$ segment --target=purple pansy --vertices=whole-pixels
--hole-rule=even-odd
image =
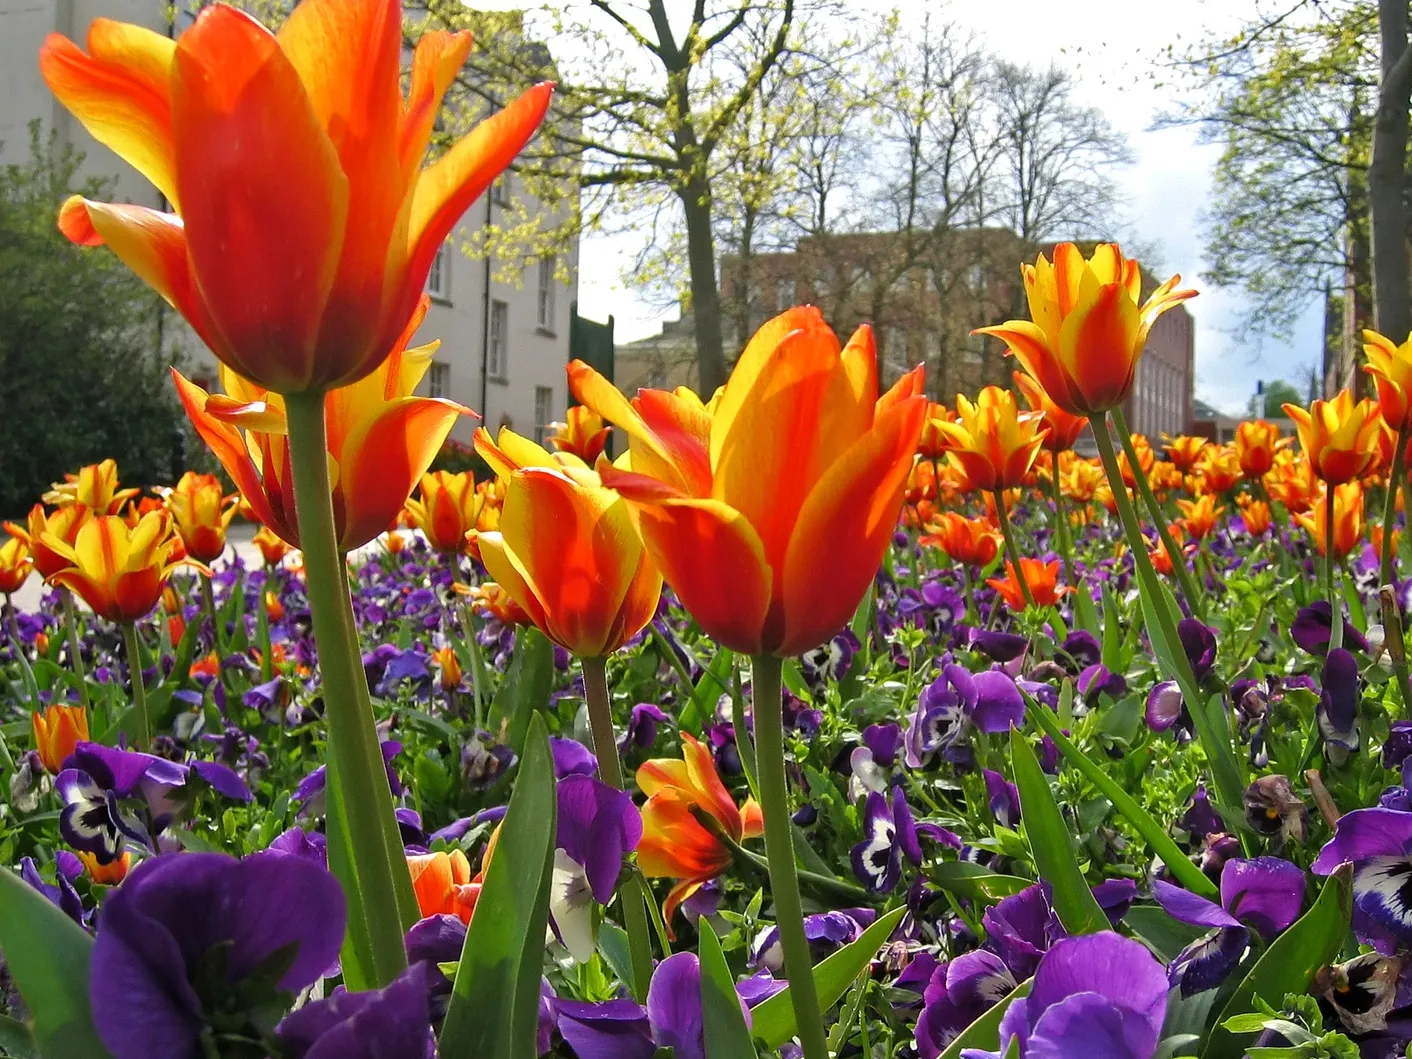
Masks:
[[[590,959],[594,951],[593,904],[606,905],[612,900],[625,856],[635,850],[642,836],[642,816],[629,795],[589,776],[571,775],[558,782],[557,846],[551,884],[550,910],[556,930],[571,954],[582,963]]]
[[[550,744],[556,781],[572,775],[594,776],[597,771],[597,758],[590,749],[581,742],[568,737],[550,736]]]
[[[1019,1059],[1068,1059],[1080,1055],[1088,1059],[1150,1059],[1156,1053],[1167,1008],[1167,977],[1161,965],[1141,944],[1109,931],[1068,938],[1057,943],[1041,958],[1030,994],[1011,1003],[1000,1024],[1000,1049],[995,1053],[974,1049],[962,1050],[964,1059],[996,1059],[1016,1053]]]
[[[876,918],[876,911],[871,909],[851,909],[846,911],[832,911],[805,916],[803,922],[805,935],[810,944],[811,952],[816,963],[829,955],[838,948],[856,939],[864,928]],[[752,946],[751,966],[758,966],[772,972],[783,970],[783,951],[779,941],[778,926],[772,926],[761,930]]]
[[[906,733],[904,759],[909,768],[919,768],[934,753],[954,749],[972,725],[983,732],[999,733],[1023,722],[1025,708],[1024,699],[1013,678],[998,669],[972,674],[961,666],[952,663],[943,666],[941,674],[922,692]]]
[[[1186,709],[1184,698],[1176,681],[1163,681],[1155,684],[1147,696],[1144,717],[1149,728],[1155,732],[1164,732],[1170,729],[1182,719]]]
[[[351,993],[340,987],[332,996],[308,1004],[285,1017],[275,1029],[286,1059],[430,1059],[435,1055],[430,1016],[426,964],[414,963],[382,990]]]
[[[1010,993],[1018,983],[1001,957],[985,950],[974,950],[935,967],[923,993],[924,1008],[915,1027],[916,1046],[921,1059],[938,1059],[947,1046],[981,1015]]]
[[[969,632],[967,641],[972,648],[988,656],[994,661],[1002,664],[1011,662],[1023,655],[1029,643],[1027,638],[1017,634],[987,629],[971,628]]]
[[[1412,814],[1391,809],[1370,808],[1352,811],[1339,818],[1333,838],[1323,847],[1310,869],[1316,874],[1329,875],[1345,862],[1353,865],[1353,930],[1359,939],[1385,955],[1392,955],[1401,947],[1412,945]]]
[[[850,798],[855,801],[869,791],[885,792],[890,784],[891,773],[899,751],[903,744],[903,732],[896,723],[869,725],[862,734],[863,744],[852,751],[849,760],[852,776],[850,782]]]
[[[851,668],[854,657],[861,648],[860,642],[851,629],[846,628],[829,640],[801,656],[800,673],[815,695],[823,694],[829,683],[843,680]]]
[[[1187,617],[1178,623],[1178,636],[1197,682],[1204,680],[1213,667],[1217,650],[1217,641],[1215,631],[1197,619]]]
[[[1319,704],[1316,711],[1319,729],[1325,745],[1325,752],[1331,764],[1339,767],[1346,762],[1349,754],[1357,751],[1361,743],[1357,721],[1360,696],[1360,680],[1358,663],[1352,653],[1340,647],[1328,650],[1322,677],[1322,686]]]
[[[1290,628],[1290,636],[1300,648],[1312,654],[1323,655],[1327,652],[1332,633],[1332,608],[1327,600],[1318,600],[1300,610]],[[1344,625],[1344,644],[1366,654],[1368,649],[1367,641],[1345,616]]]
[[[863,816],[863,840],[853,847],[851,857],[854,873],[869,891],[877,893],[891,892],[901,878],[903,855],[916,866],[922,863],[922,854],[913,817],[901,787],[894,787],[890,799],[877,792],[868,793]]]
[[[990,809],[997,823],[1012,830],[1020,820],[1020,803],[1017,785],[1006,780],[999,772],[988,769],[982,769],[982,774],[986,789]]]
[[[1100,696],[1106,695],[1114,699],[1122,697],[1127,691],[1127,680],[1120,674],[1111,671],[1101,663],[1096,663],[1085,668],[1078,678],[1076,688],[1086,705],[1092,706]]]
[[[659,725],[667,723],[671,718],[657,705],[649,703],[638,703],[632,707],[628,723],[618,744],[619,754],[626,754],[631,748],[646,749],[652,747],[656,742]]]
[[[211,1050],[201,1043],[206,1036],[218,1052],[221,1035],[252,1036],[240,1019],[258,1016],[280,998],[274,991],[293,992],[312,984],[333,966],[343,937],[345,910],[342,892],[332,874],[301,858],[257,854],[240,861],[221,854],[178,853],[158,856],[140,864],[102,905],[92,957],[90,991],[95,1027],[115,1059],[197,1059]],[[222,1013],[217,1025],[207,1023],[207,1012]],[[270,968],[280,969],[272,984]]]
[[[46,883],[40,875],[34,860],[30,857],[22,858],[20,875],[26,882],[77,923],[84,924],[84,909],[82,901],[74,887],[74,881],[83,874],[82,862],[71,852],[62,849],[55,854],[55,884]]]

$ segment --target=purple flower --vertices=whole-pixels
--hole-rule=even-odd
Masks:
[[[1058,660],[1069,675],[1075,675],[1100,662],[1102,657],[1102,649],[1097,639],[1090,633],[1085,630],[1075,630],[1068,635],[1059,649]]]
[[[992,1053],[969,1048],[961,1053],[965,1059],[997,1059],[1010,1054],[1013,1041],[1020,1059],[1064,1059],[1078,1055],[1090,1059],[1151,1059],[1156,1050],[1166,1012],[1168,984],[1162,965],[1141,944],[1108,931],[1063,939],[1042,957],[1029,995],[1012,1002],[1001,1022],[999,1051]]]
[[[1341,817],[1336,824],[1334,837],[1323,847],[1310,869],[1316,874],[1329,875],[1345,862],[1353,865],[1353,930],[1359,939],[1385,955],[1392,955],[1401,947],[1412,945],[1412,814],[1384,808],[1357,809]]]
[[[973,674],[955,663],[944,666],[940,675],[922,692],[906,733],[904,759],[909,768],[919,768],[934,752],[951,750],[962,740],[971,725],[985,732],[1006,732],[1012,724],[1022,724],[1025,708],[1024,699],[1014,681],[1007,673],[996,670]]]
[[[1290,636],[1300,648],[1312,654],[1321,655],[1326,653],[1332,634],[1332,608],[1327,600],[1319,600],[1300,610],[1290,628]],[[1344,643],[1362,652],[1368,651],[1368,642],[1345,617],[1344,626]]]
[[[341,888],[328,872],[301,858],[257,854],[240,861],[220,854],[181,853],[157,856],[140,864],[102,905],[92,960],[90,991],[94,1020],[100,1037],[116,1059],[201,1059],[203,1034],[212,1038],[218,1051],[221,1036],[259,1037],[245,1022],[264,1017],[281,996],[312,984],[333,966],[344,934],[345,908]],[[214,1025],[207,1020],[210,1013],[220,1014]]]
[[[322,833],[315,831],[307,831],[295,825],[275,838],[265,850],[267,856],[290,856],[302,858],[323,867],[327,867],[327,839]]]
[[[1342,648],[1328,650],[1323,673],[1320,703],[1316,710],[1318,725],[1325,744],[1325,751],[1333,765],[1338,766],[1346,762],[1349,754],[1357,751],[1360,745],[1357,717],[1360,698],[1360,680],[1358,663],[1350,652]]]
[[[1018,981],[1032,975],[1041,955],[1066,933],[1052,910],[1043,884],[1038,883],[1000,901],[986,910],[981,920],[986,932],[986,945],[1002,958]]]
[[[1382,760],[1384,768],[1394,770],[1402,768],[1404,763],[1412,754],[1412,720],[1399,720],[1392,723],[1388,736],[1382,747]]]
[[[971,647],[983,653],[996,662],[1004,664],[1012,661],[1021,656],[1028,646],[1028,640],[1020,635],[998,631],[972,628],[969,632],[969,643]]]
[[[945,1049],[968,1026],[1012,991],[1017,981],[1001,958],[986,950],[974,950],[935,968],[923,992],[924,1008],[914,1029],[917,1049],[921,1059],[937,1059]]]
[[[594,776],[597,771],[597,758],[582,742],[566,737],[551,736],[550,741],[555,777],[558,781],[572,775]]]
[[[817,695],[822,693],[830,683],[843,680],[851,668],[854,657],[861,648],[858,638],[848,627],[828,641],[801,656],[800,672],[812,691]]]
[[[871,923],[876,917],[874,910],[833,911],[804,916],[804,930],[815,962],[822,960],[838,948],[856,939],[866,923]],[[772,973],[783,969],[783,951],[779,941],[778,926],[772,926],[761,931],[752,946],[751,966],[761,966]]]
[[[862,734],[863,744],[852,751],[849,759],[852,775],[850,786],[850,799],[855,800],[868,791],[885,792],[890,784],[891,772],[903,743],[902,729],[895,723],[869,725]]]
[[[468,785],[477,790],[486,790],[496,785],[518,758],[511,747],[498,743],[488,732],[477,732],[474,736],[468,737],[462,747],[461,762],[462,777]]]
[[[1008,781],[999,773],[989,769],[982,769],[982,774],[986,787],[990,809],[997,823],[1005,827],[1013,829],[1020,819],[1020,804],[1018,790],[1015,784]]]
[[[1191,797],[1190,806],[1179,822],[1179,826],[1195,839],[1204,838],[1209,835],[1223,832],[1227,829],[1225,823],[1210,801],[1208,793],[1203,784],[1198,784]]]
[[[969,711],[971,721],[981,731],[987,733],[1007,733],[1012,725],[1019,726],[1023,724],[1025,712],[1024,699],[1012,677],[1000,670],[990,670],[975,674],[973,679],[976,692],[975,702]]]
[[[331,997],[310,1003],[287,1016],[275,1029],[286,1059],[430,1059],[435,1053],[430,1020],[426,964],[413,963],[383,990],[351,993],[340,987]]]
[[[50,885],[43,880],[32,857],[24,857],[21,862],[21,878],[72,919],[81,925],[84,921],[84,910],[82,901],[72,883],[83,873],[82,862],[72,853],[61,849],[55,856],[55,885]]]
[[[1197,682],[1202,681],[1209,673],[1214,664],[1217,648],[1216,632],[1195,618],[1184,618],[1178,625],[1178,636]]]
[[[628,724],[618,744],[619,754],[626,754],[631,748],[646,749],[654,746],[658,733],[658,726],[669,721],[668,715],[657,705],[649,703],[638,703],[632,707]]]
[[[646,1007],[652,1039],[658,1048],[671,1048],[673,1059],[705,1059],[704,1020],[701,993],[701,975],[698,957],[692,952],[678,952],[661,961],[654,972],[648,991]],[[747,1026],[751,1023],[749,1008],[742,1001],[741,1006]]]
[[[431,998],[449,997],[453,983],[440,969],[441,964],[458,962],[461,957],[467,932],[467,926],[455,915],[439,914],[421,919],[406,932],[404,942],[409,964],[423,966],[426,972],[425,984]]]
[[[1122,675],[1111,671],[1099,662],[1086,668],[1080,675],[1077,682],[1077,690],[1087,705],[1092,705],[1103,694],[1115,699],[1127,694],[1127,681]]]
[[[864,839],[852,848],[851,857],[854,873],[868,890],[878,893],[891,892],[901,878],[902,859],[904,855],[915,865],[921,865],[922,854],[913,817],[901,787],[895,787],[890,801],[881,793],[871,791],[866,801],[863,823]]]
[[[1144,717],[1149,728],[1155,732],[1164,732],[1176,725],[1186,712],[1185,702],[1179,687],[1175,681],[1164,681],[1155,684],[1147,696]]]
[[[558,1030],[578,1059],[653,1059],[656,1050],[646,1009],[631,999],[619,999],[598,1003],[552,998],[550,1004]]]
[[[635,849],[642,836],[642,818],[629,795],[588,776],[572,775],[557,784],[558,812],[557,848],[553,873],[550,907],[556,930],[571,954],[582,963],[588,960],[594,951],[593,904],[607,905],[611,901],[626,855]]]

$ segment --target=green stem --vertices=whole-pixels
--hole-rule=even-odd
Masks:
[[[624,778],[618,755],[612,717],[605,658],[599,656],[581,658],[590,724],[600,777],[604,783],[618,790],[625,790]],[[631,878],[624,886],[620,901],[628,935],[633,977],[633,993],[641,1002],[646,996],[653,970],[651,942],[643,889],[637,878]]]
[[[1177,620],[1173,612],[1174,608],[1153,567],[1133,504],[1123,484],[1112,440],[1106,422],[1100,417],[1090,421],[1103,465],[1110,482],[1117,484],[1113,491],[1120,518],[1132,553],[1140,591],[1157,626],[1157,632],[1167,647],[1163,660],[1178,684],[1198,732],[1198,736],[1207,755],[1222,805],[1241,806],[1245,787],[1243,772],[1229,741],[1223,741],[1207,713],[1206,704],[1177,634]]]
[[[349,933],[359,935],[353,946],[366,952],[370,965],[364,969],[371,987],[386,986],[406,965],[402,928],[410,884],[358,645],[344,559],[338,544],[331,500],[323,393],[286,394],[289,452],[294,483],[297,524],[305,567],[308,599],[316,641],[328,729],[327,748],[335,766],[328,776],[336,806],[346,819],[347,827],[330,827],[330,843],[348,842],[329,862],[343,871],[340,880],[349,899]]]
[[[1138,491],[1149,511],[1161,541],[1169,556],[1181,590],[1191,614],[1199,619],[1204,617],[1204,598],[1193,581],[1183,553],[1171,535],[1166,514],[1152,489],[1145,473],[1138,460],[1127,424],[1120,407],[1115,407],[1111,411],[1123,450],[1127,456]],[[1115,491],[1125,488],[1120,475],[1111,482]]]
[[[1074,577],[1072,554],[1073,548],[1067,519],[1065,515],[1061,489],[1059,480],[1058,453],[1053,453],[1052,471],[1050,477],[1050,489],[1060,553],[1064,568],[1066,584],[1077,591],[1080,587]]]
[[[65,588],[60,590],[63,605],[71,668],[79,679],[80,701],[86,711],[91,710],[91,700],[81,652],[81,645],[77,620],[77,604],[73,594]]]
[[[257,608],[257,638],[261,654],[260,669],[260,678],[262,683],[268,683],[273,677],[273,660],[271,656],[272,648],[266,595],[273,591],[278,599],[278,582],[275,568],[267,565],[265,578],[261,584]]]
[[[1022,567],[1020,556],[1014,537],[1003,495],[1003,489],[996,489],[993,493],[1005,548],[1015,579],[1018,583],[1027,608],[1035,608],[1036,604]]]
[[[1380,562],[1380,584],[1395,585],[1395,550],[1393,546],[1393,526],[1396,515],[1396,502],[1404,473],[1406,456],[1405,452],[1409,436],[1408,422],[1405,418],[1398,431],[1394,456],[1389,474],[1382,521],[1383,533]]]
[[[123,625],[123,635],[128,663],[134,713],[137,724],[136,740],[138,749],[145,752],[151,748],[151,734],[147,706],[140,647],[135,623],[126,621]]]
[[[1335,502],[1336,490],[1332,483],[1325,482],[1325,522],[1324,526],[1325,582],[1326,596],[1330,604],[1332,625],[1329,647],[1333,649],[1341,647],[1343,639],[1343,611],[1342,600],[1336,596],[1336,573],[1338,565],[1335,556],[1334,539],[1336,506]]]
[[[804,1059],[829,1059],[809,945],[804,932],[802,905],[794,855],[784,755],[780,658],[761,654],[752,661],[752,689],[758,775],[764,819],[769,875],[788,982]]]
[[[222,658],[225,654],[223,642],[223,637],[215,602],[211,578],[202,573],[198,573],[205,616],[210,623],[212,639],[211,648]],[[263,594],[260,601],[263,606]]]

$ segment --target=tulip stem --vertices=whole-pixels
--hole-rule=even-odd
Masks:
[[[1153,519],[1155,528],[1170,559],[1181,590],[1191,614],[1199,619],[1204,618],[1204,598],[1193,581],[1184,554],[1171,535],[1166,514],[1152,489],[1135,451],[1129,429],[1120,407],[1114,407],[1111,412],[1123,450],[1128,459],[1137,488]],[[1120,473],[1110,484],[1114,490],[1126,489]]]
[[[1020,555],[1014,537],[1003,494],[1003,489],[996,489],[993,493],[1003,539],[1013,577],[1018,583],[1027,608],[1036,608],[1036,603],[1023,570]]]
[[[1101,417],[1090,420],[1102,463],[1110,482],[1115,484],[1113,494],[1133,558],[1141,595],[1166,647],[1158,657],[1177,682],[1208,758],[1221,803],[1230,806],[1242,805],[1245,786],[1244,773],[1231,745],[1212,722],[1203,696],[1177,632],[1177,624],[1169,598],[1153,567],[1132,501],[1123,483],[1108,424]]]
[[[344,558],[338,546],[331,498],[323,393],[286,394],[289,451],[294,482],[297,526],[304,559],[308,599],[317,649],[328,728],[329,784],[342,824],[329,823],[330,861],[350,903],[346,952],[351,949],[367,962],[358,969],[363,980],[349,987],[375,988],[387,985],[407,966],[403,938],[405,901],[399,901],[399,881],[413,897],[357,641]]]
[[[267,684],[273,677],[273,660],[271,656],[272,648],[267,600],[267,594],[272,591],[278,596],[278,584],[274,567],[267,565],[265,576],[259,588],[259,599],[257,609],[257,637],[260,653],[260,681]],[[275,588],[270,587],[273,582]]]
[[[70,666],[79,680],[80,702],[88,712],[91,708],[91,702],[81,650],[81,642],[78,629],[77,616],[77,603],[72,593],[66,588],[60,588],[63,603],[64,617],[70,656]]]
[[[1325,509],[1324,542],[1326,593],[1330,605],[1332,626],[1329,644],[1330,649],[1341,648],[1343,640],[1343,611],[1342,600],[1336,596],[1337,566],[1334,543],[1336,507],[1336,490],[1332,483],[1325,482]]]
[[[129,671],[133,709],[137,727],[135,739],[139,750],[146,752],[150,749],[151,737],[139,641],[135,623],[126,621],[122,626]]]
[[[606,659],[601,656],[581,658],[590,725],[601,781],[618,790],[626,790],[618,754],[611,709],[611,698],[607,681]],[[621,887],[620,902],[628,935],[633,978],[632,992],[640,1002],[645,999],[653,971],[651,941],[645,906],[646,894],[639,879],[634,875]]]
[[[1051,499],[1054,506],[1054,518],[1060,553],[1064,567],[1066,584],[1070,586],[1076,591],[1082,590],[1074,576],[1072,552],[1073,547],[1065,514],[1059,478],[1059,452],[1054,454],[1050,478]]]
[[[804,930],[802,905],[795,859],[785,765],[781,689],[782,660],[772,655],[758,655],[752,659],[752,693],[758,775],[772,894],[796,1024],[805,1059],[829,1059],[808,941]]]
[[[1396,585],[1396,555],[1393,540],[1394,523],[1396,516],[1396,503],[1406,464],[1406,448],[1409,434],[1408,422],[1405,418],[1397,433],[1394,456],[1389,474],[1382,521],[1383,535],[1380,560],[1380,584]]]

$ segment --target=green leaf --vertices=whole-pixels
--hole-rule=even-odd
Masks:
[[[932,882],[959,897],[972,900],[997,901],[1017,893],[1034,884],[1033,880],[1010,875],[997,874],[983,865],[967,861],[949,861],[934,865],[927,873]]]
[[[1098,614],[1090,592],[1083,586],[1076,586],[1080,589],[1073,594],[1075,622],[1078,627],[1096,636],[1100,630],[1100,626]]]
[[[440,1040],[440,1054],[450,1056],[495,1056],[499,1059],[536,1059],[536,1032],[556,826],[557,802],[551,753],[544,719],[535,713],[529,725],[520,769],[464,946]]]
[[[1160,905],[1133,905],[1123,917],[1123,922],[1154,949],[1164,961],[1169,962],[1187,946],[1207,932],[1204,928],[1195,927],[1174,919]]]
[[[629,938],[625,930],[605,919],[600,925],[596,949],[621,982],[631,983],[633,979]]]
[[[827,1011],[842,997],[857,976],[872,959],[906,912],[906,908],[897,908],[882,916],[866,929],[858,939],[828,957],[814,968],[814,978],[821,1011]],[[767,1049],[776,1049],[796,1035],[797,1029],[790,989],[786,987],[752,1009],[752,1031],[755,1038],[763,1043]]]
[[[1074,855],[1073,841],[1034,752],[1018,729],[1012,728],[1010,742],[1014,779],[1020,795],[1021,815],[1032,856],[1040,877],[1050,884],[1054,909],[1064,927],[1073,935],[1111,929],[1107,917],[1093,896]]]
[[[706,1059],[756,1059],[756,1053],[731,973],[714,930],[704,916],[698,922],[701,996]]]
[[[0,868],[0,946],[9,970],[32,1014],[31,1033],[44,1059],[102,1059],[110,1054],[102,1043],[93,1024],[88,992],[93,939],[49,900],[7,869]]]
[[[680,713],[678,720],[680,728],[698,735],[702,732],[706,720],[714,715],[715,705],[720,696],[730,692],[731,675],[734,667],[734,654],[728,649],[722,648],[705,668],[689,700]]]
[[[1073,765],[1101,792],[1144,839],[1154,854],[1159,857],[1178,882],[1188,890],[1215,900],[1219,900],[1219,889],[1201,870],[1187,858],[1162,826],[1098,764],[1091,759],[1064,734],[1054,716],[1042,705],[1031,700],[1028,716],[1051,738],[1065,759]]]
[[[1254,1007],[1257,999],[1278,1008],[1287,993],[1305,993],[1318,971],[1337,957],[1347,937],[1351,912],[1351,865],[1345,865],[1327,879],[1314,906],[1274,941],[1236,988],[1219,1016],[1202,1053],[1202,1059],[1239,1059],[1251,1042],[1249,1034],[1233,1034],[1224,1024]]]
[[[506,743],[517,753],[522,752],[531,716],[549,702],[554,672],[553,645],[542,633],[530,626],[519,629],[511,664],[489,710],[488,728],[495,734],[504,726]]]
[[[330,749],[326,753],[327,782],[325,788],[325,815],[328,838],[327,847],[330,871],[339,879],[346,899],[348,926],[340,953],[341,968],[345,983],[351,991],[359,991],[373,988],[375,984],[374,961],[366,925],[367,917],[356,871],[352,868],[350,856],[352,846],[351,829],[341,793],[342,787],[337,778],[335,759]]]
[[[1113,672],[1122,672],[1125,668],[1122,657],[1124,633],[1120,618],[1119,604],[1111,587],[1105,582],[1102,587],[1103,617],[1102,663]]]
[[[41,1059],[36,1044],[27,1025],[8,1016],[0,1015],[0,1051],[14,1059]]]
[[[1012,1002],[1028,995],[1032,986],[1032,979],[1027,979],[967,1027],[943,1052],[939,1059],[959,1059],[963,1050],[972,1048],[993,1051],[999,1048],[999,1027],[1005,1013]]]

